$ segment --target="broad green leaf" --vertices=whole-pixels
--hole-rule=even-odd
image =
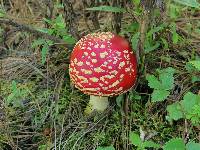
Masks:
[[[151,95],[152,102],[164,101],[165,99],[169,96],[170,92],[165,90],[160,90],[154,89],[153,93]]]
[[[186,119],[190,119],[193,125],[195,126],[199,126],[200,122],[200,104],[198,105],[199,104],[195,104],[192,109],[193,110],[189,110],[191,111],[186,114]]]
[[[88,8],[85,10],[99,11],[115,12],[115,13],[119,12],[117,13],[123,12],[121,13],[126,12],[126,9],[117,7],[107,6],[101,6],[97,7]]]
[[[192,76],[191,82],[193,82],[191,83],[200,82],[200,77],[198,76]]]
[[[193,65],[199,72],[200,70],[200,61],[196,60],[194,61],[190,61],[189,63]]]
[[[169,121],[173,120],[177,120],[183,118],[183,112],[181,110],[181,106],[179,102],[172,104],[167,106],[168,116],[167,120]]]
[[[173,0],[176,2],[183,5],[196,8],[199,8],[200,6],[199,2],[196,0]]]
[[[197,70],[194,66],[192,66],[194,65],[189,62],[187,62],[185,66],[186,70],[190,73],[192,73]]]
[[[150,88],[159,89],[161,88],[161,84],[159,80],[153,75],[148,74],[147,73],[146,78],[148,81],[148,85]]]
[[[185,146],[184,141],[180,138],[174,138],[170,140],[166,143],[165,144],[163,148],[163,150],[185,150]]]
[[[194,141],[190,141],[192,142],[187,143],[186,148],[186,150],[200,150],[200,143],[195,143]]]
[[[112,146],[107,146],[109,147],[99,147],[95,150],[114,150],[116,149]]]
[[[130,138],[131,143],[136,146],[141,146],[142,145],[142,141],[139,136],[139,135],[133,132],[131,132],[130,135],[129,140]]]
[[[174,79],[173,74],[175,73],[175,69],[174,69],[170,67],[169,67],[165,69],[164,68],[161,72],[160,70],[159,78],[161,82],[162,86],[161,88],[167,90],[169,90],[173,88],[174,86]]]
[[[156,148],[160,148],[160,145],[155,143],[156,142],[150,141],[145,141],[143,144],[143,145],[145,148],[148,147]]]
[[[185,111],[189,113],[191,111],[195,104],[198,104],[196,103],[200,102],[200,96],[192,93],[190,92],[189,92],[185,94],[182,101],[180,102],[184,110]]]

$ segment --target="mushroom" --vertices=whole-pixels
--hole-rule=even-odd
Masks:
[[[136,80],[137,68],[136,57],[128,43],[126,39],[110,32],[99,32],[86,35],[77,42],[71,54],[69,69],[70,78],[75,87],[84,93],[90,95],[90,99],[89,104],[92,112],[94,110],[99,111],[103,111],[107,108],[108,104],[108,97],[117,95],[122,94],[126,92],[134,86]]]

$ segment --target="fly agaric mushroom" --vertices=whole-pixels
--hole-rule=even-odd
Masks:
[[[90,100],[89,104],[92,110],[102,111],[106,109],[108,105],[108,97],[118,95],[126,92],[134,86],[136,80],[137,68],[136,57],[129,45],[129,43],[123,38],[110,32],[101,32],[97,33],[89,34],[85,36],[78,41],[73,50],[71,56],[69,68],[69,72],[72,82],[75,86],[77,88],[84,93],[90,95]]]

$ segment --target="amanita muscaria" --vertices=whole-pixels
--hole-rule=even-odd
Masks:
[[[127,40],[122,37],[117,35],[110,32],[101,32],[89,34],[80,39],[75,46],[72,52],[70,62],[69,68],[69,72],[71,80],[75,86],[77,88],[84,93],[90,95],[90,100],[89,104],[92,110],[102,111],[106,109],[108,105],[108,97],[118,95],[126,92],[134,86],[136,80],[137,68],[136,58]]]

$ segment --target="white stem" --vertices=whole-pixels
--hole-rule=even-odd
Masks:
[[[108,98],[109,97],[103,97],[90,95],[90,99],[89,104],[92,108],[90,109],[95,110],[96,110],[100,112],[104,111],[108,106],[109,105]]]

